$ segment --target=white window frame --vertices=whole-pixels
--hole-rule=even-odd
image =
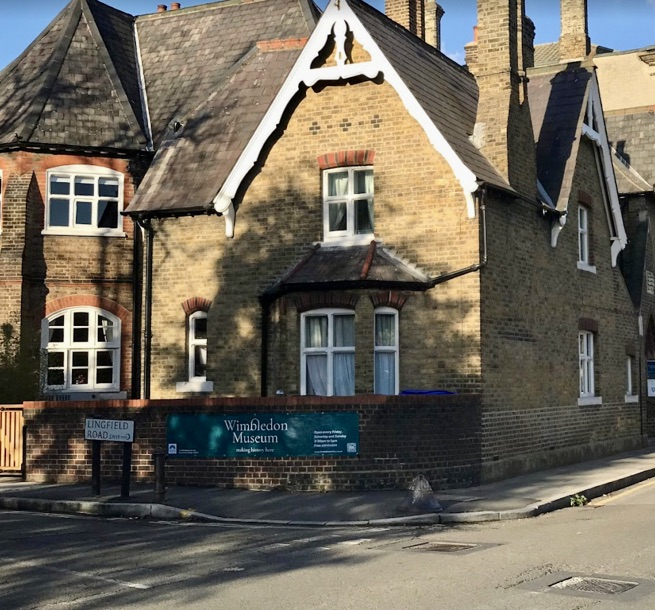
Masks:
[[[88,165],[69,165],[49,169],[46,173],[46,183],[45,222],[42,234],[47,235],[102,236],[124,237],[122,210],[124,205],[124,175],[120,172],[105,167]],[[117,207],[118,226],[114,228],[98,228],[98,202],[102,199],[116,201]],[[50,203],[51,197],[55,199],[69,199],[69,224],[65,226],[50,226]],[[75,200],[83,200],[92,204],[92,224],[75,226]],[[99,197],[98,192],[99,181],[104,178],[118,180],[118,197]],[[91,196],[75,196],[74,191],[75,180],[79,178],[93,180],[95,194]],[[69,179],[71,187],[70,193],[66,195],[51,194],[51,181],[54,176]]]
[[[602,404],[602,398],[595,394],[595,333],[581,329],[578,334],[579,374],[579,396],[578,405]]]
[[[633,374],[635,369],[634,362],[635,358],[631,355],[626,355],[626,384],[625,403],[636,403],[639,399],[639,395],[635,391],[633,380]]]
[[[594,273],[596,273],[596,267],[590,263],[590,250],[591,244],[589,228],[589,224],[591,215],[590,209],[581,203],[578,207],[578,260],[577,265],[578,269]]]
[[[374,393],[377,393],[377,383],[376,374],[377,368],[376,364],[378,354],[387,354],[392,353],[394,356],[394,378],[395,384],[394,393],[396,396],[399,392],[399,323],[398,310],[388,307],[380,307],[375,309],[373,334],[374,356]],[[378,346],[376,343],[376,328],[378,315],[394,315],[394,346]]]
[[[364,245],[370,243],[375,234],[375,216],[371,219],[373,226],[373,231],[366,233],[355,233],[355,201],[373,199],[373,211],[375,207],[374,184],[375,178],[373,174],[373,189],[371,193],[354,194],[354,173],[360,171],[373,171],[373,166],[353,166],[351,167],[341,167],[328,169],[323,171],[323,233],[325,242],[338,242],[345,245]],[[329,231],[329,203],[345,201],[346,205],[347,229],[342,231]],[[329,176],[336,173],[348,173],[348,193],[344,196],[329,196]]]
[[[335,308],[326,308],[309,311],[301,314],[301,342],[300,346],[301,358],[301,395],[307,395],[307,355],[318,354],[326,354],[327,360],[327,391],[326,396],[334,396],[334,355],[341,353],[352,353],[354,358],[356,351],[355,346],[338,347],[333,346],[334,340],[334,320],[335,316],[351,316],[353,319],[353,323],[356,323],[354,311],[349,309]],[[319,347],[306,347],[306,319],[309,317],[327,317],[328,323],[327,335],[328,339],[328,345]]]
[[[121,320],[116,316],[104,310],[92,307],[74,307],[55,312],[42,321],[42,335],[41,344],[45,353],[43,367],[43,386],[45,392],[87,393],[120,392],[121,344]],[[48,385],[49,358],[47,354],[51,352],[64,354],[63,361],[64,383],[60,385]],[[112,384],[95,382],[97,368],[109,368],[97,363],[98,352],[109,351],[113,353],[112,362]],[[88,368],[89,383],[84,384],[74,383],[72,376],[74,365],[73,356],[74,352],[87,354],[87,366],[82,368]],[[88,334],[87,341],[74,341],[74,329],[83,327],[74,325],[74,318],[76,313],[85,313],[89,315]],[[113,336],[111,341],[101,342],[97,340],[97,331],[100,327],[99,316],[104,317],[112,322]],[[50,323],[63,316],[63,337],[61,341],[50,341]]]
[[[207,320],[208,317],[206,311],[196,311],[188,316],[187,321],[187,362],[188,380],[176,383],[176,391],[182,393],[190,392],[199,393],[213,392],[213,382],[207,380],[206,375],[202,376],[193,375],[196,369],[196,360],[195,355],[196,347],[205,347],[205,359],[207,356],[207,338],[200,338],[196,337],[196,322],[201,319]]]

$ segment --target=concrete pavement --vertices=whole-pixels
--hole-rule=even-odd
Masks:
[[[580,494],[589,500],[634,484],[655,476],[655,446],[591,461],[533,473],[495,483],[464,489],[434,492],[434,496],[442,510],[435,513],[435,506],[417,505],[411,491],[309,492],[229,490],[222,489],[172,486],[168,488],[164,503],[157,503],[151,486],[133,485],[129,499],[120,499],[120,486],[104,484],[100,496],[92,496],[90,484],[67,485],[31,483],[0,475],[0,509],[6,509],[166,520],[187,520],[226,523],[323,526],[426,525],[432,524],[465,523],[527,518],[569,506],[571,497]]]

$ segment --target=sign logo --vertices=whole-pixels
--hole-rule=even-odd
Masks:
[[[168,446],[168,454],[171,455],[176,455],[178,451],[177,448],[177,444],[175,443],[169,443]]]
[[[356,443],[347,443],[347,445],[346,449],[347,453],[355,453],[357,452],[357,448]]]

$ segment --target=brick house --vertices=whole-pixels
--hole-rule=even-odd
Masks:
[[[644,437],[643,336],[619,260],[628,243],[598,85],[586,32],[586,1],[562,0],[563,28],[558,61],[535,66],[534,26],[524,13],[523,0],[478,0],[477,39],[467,47],[467,68],[454,63],[438,50],[441,8],[403,0],[387,0],[387,17],[359,0],[331,0],[322,15],[306,0],[265,0],[217,3],[132,18],[93,0],[74,0],[23,56],[0,76],[0,84],[40,59],[46,65],[43,88],[64,108],[47,116],[45,103],[28,138],[9,126],[0,158],[6,185],[0,271],[12,270],[14,298],[0,301],[0,314],[20,325],[41,322],[47,392],[70,396],[89,384],[86,377],[114,381],[127,396],[163,399],[232,396],[366,396],[439,391],[479,397],[480,481],[640,446]],[[132,111],[111,134],[89,121],[65,120],[66,110],[77,116],[88,95],[73,102],[61,94],[54,51],[40,50],[56,28],[94,40],[97,59],[82,45],[69,45],[65,58],[83,52],[89,70],[99,62],[113,65],[99,99]],[[89,333],[103,343],[121,327],[120,347],[89,346],[88,361],[76,362],[79,313],[95,320]],[[73,187],[96,175],[97,189],[126,189],[118,202],[99,192],[92,196],[90,221]],[[133,242],[101,234],[95,211],[110,200],[119,213],[113,231],[136,236]],[[102,262],[110,243],[125,248],[108,266]],[[25,88],[26,106],[44,98],[35,86]],[[28,159],[20,171],[12,169],[13,158]],[[33,153],[47,132],[46,153]],[[46,258],[40,275],[26,270]],[[123,116],[111,109],[90,116]],[[85,256],[76,255],[83,239]]]

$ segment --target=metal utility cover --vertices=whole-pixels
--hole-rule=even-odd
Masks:
[[[617,602],[633,603],[646,597],[655,594],[655,581],[635,578],[601,574],[588,574],[564,572],[559,572],[546,575],[532,581],[521,583],[518,588],[535,592],[580,597]]]
[[[586,577],[574,576],[549,586],[558,589],[566,589],[592,593],[615,594],[623,593],[637,586],[640,583],[635,582],[621,581],[590,577]]]
[[[466,543],[440,542],[425,542],[403,547],[404,550],[410,550],[427,551],[447,553],[466,551],[476,548],[479,545]]]

